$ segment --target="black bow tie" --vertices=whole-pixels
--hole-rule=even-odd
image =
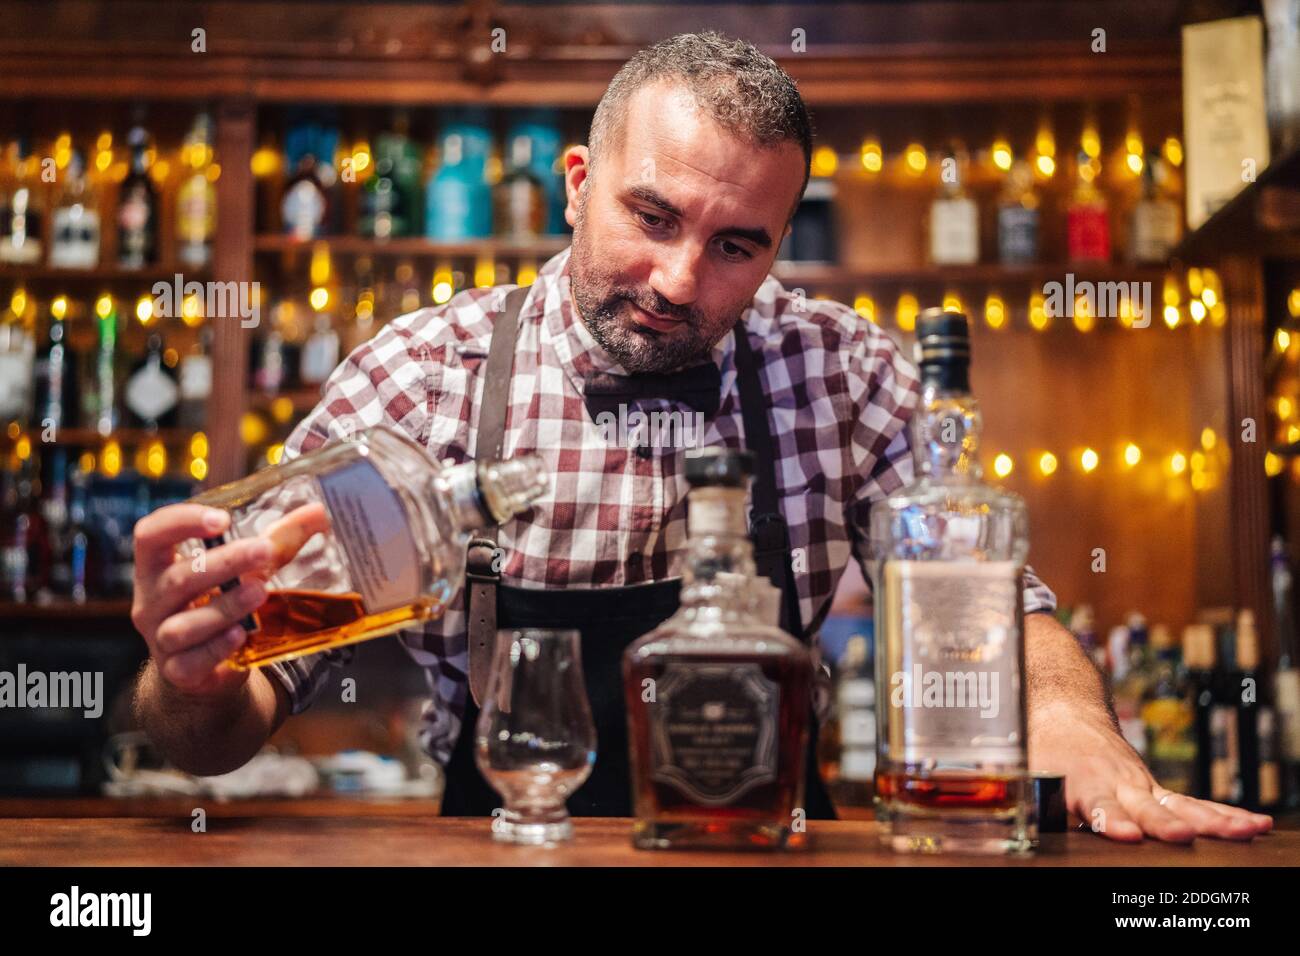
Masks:
[[[609,411],[617,416],[620,405],[625,405],[637,400],[662,399],[683,403],[710,419],[717,411],[720,403],[721,373],[717,365],[710,361],[673,373],[624,376],[603,372],[592,372],[587,375],[584,382],[584,401],[593,421],[602,412]]]

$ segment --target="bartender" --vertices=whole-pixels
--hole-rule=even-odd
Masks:
[[[789,75],[748,43],[708,33],[676,36],[638,53],[614,77],[594,114],[588,145],[571,147],[564,156],[571,246],[545,264],[529,288],[467,289],[445,304],[400,316],[351,354],[329,379],[321,402],[285,443],[289,457],[370,426],[404,431],[442,461],[538,453],[552,474],[552,489],[527,514],[471,545],[463,604],[400,638],[431,686],[420,739],[446,770],[445,815],[488,815],[500,802],[473,766],[473,732],[497,627],[577,627],[600,745],[593,775],[568,803],[575,815],[629,816],[632,812],[619,661],[624,647],[674,612],[685,542],[684,450],[597,425],[620,411],[678,412],[704,424],[697,444],[748,447],[757,457],[751,528],[760,569],[782,592],[781,625],[812,647],[848,560],[864,561],[869,507],[913,478],[908,422],[918,397],[917,371],[889,336],[841,303],[804,299],[768,275],[808,181],[812,144],[810,116]],[[266,570],[272,549],[261,539],[236,541],[211,550],[202,572],[175,556],[179,542],[224,531],[225,514],[184,503],[161,509],[137,523],[134,619],[152,654],[137,686],[136,713],[153,739],[177,766],[202,775],[230,771],[253,756],[287,717],[307,708],[353,651],[346,648],[242,673],[216,667],[245,639],[238,621],[262,602],[264,589],[252,581],[198,608],[193,600],[225,580]],[[1024,597],[1030,761],[1033,769],[1066,775],[1069,809],[1110,839],[1189,841],[1198,835],[1246,839],[1271,828],[1271,818],[1164,790],[1121,736],[1098,675],[1069,632],[1053,619],[1054,594],[1027,570]],[[814,761],[808,760],[807,816],[834,817]]]

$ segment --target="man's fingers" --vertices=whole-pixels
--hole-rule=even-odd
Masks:
[[[1149,787],[1142,787],[1121,783],[1117,789],[1117,797],[1126,811],[1140,826],[1144,833],[1166,842],[1188,843],[1193,841],[1198,832],[1195,826],[1168,807],[1161,805]]]
[[[198,690],[208,683],[214,670],[232,653],[245,642],[247,636],[242,627],[236,625],[221,631],[218,635],[195,647],[161,660],[158,666],[164,678],[182,691]]]
[[[1271,828],[1272,820],[1266,816],[1172,792],[1165,792],[1158,798],[1164,800],[1164,806],[1196,828],[1198,835],[1228,839],[1245,840]]]
[[[260,535],[269,540],[273,546],[272,569],[277,569],[288,563],[314,534],[330,530],[330,522],[324,503],[314,502],[296,508],[260,531]]]
[[[1093,831],[1121,842],[1140,842],[1143,837],[1142,828],[1113,795],[1100,788],[1096,788],[1079,796],[1077,801],[1070,800],[1073,809]],[[1069,778],[1067,777],[1067,796],[1070,787]]]
[[[268,568],[273,550],[270,543],[261,537],[237,540],[203,552],[200,568],[196,570],[192,561],[177,560],[159,575],[151,593],[145,615],[152,615],[154,620],[160,621],[180,611],[197,598],[223,583]]]
[[[154,643],[156,652],[165,657],[189,650],[225,630],[261,605],[266,597],[266,589],[260,582],[250,581],[229,592],[224,592],[203,606],[173,614],[161,623],[155,633]]]
[[[175,545],[189,538],[206,538],[223,533],[229,525],[229,515],[223,510],[187,502],[163,507],[141,518],[134,526],[133,533],[137,569],[146,578],[163,570],[173,562]]]

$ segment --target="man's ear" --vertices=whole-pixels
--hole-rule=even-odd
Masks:
[[[580,200],[580,195],[587,182],[590,169],[590,157],[588,147],[584,145],[576,145],[568,149],[564,155],[566,201],[565,218],[570,226],[576,226],[577,205]]]

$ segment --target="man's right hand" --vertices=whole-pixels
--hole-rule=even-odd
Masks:
[[[239,621],[263,603],[267,594],[263,582],[272,564],[273,546],[264,536],[240,539],[206,551],[197,571],[190,555],[178,554],[177,548],[184,540],[216,537],[226,531],[231,517],[225,511],[192,503],[182,503],[161,508],[138,521],[134,530],[135,573],[132,621],[146,641],[159,676],[178,691],[190,697],[218,699],[231,696],[248,681],[249,672],[219,665],[247,640]],[[228,580],[246,577],[239,587],[196,607],[194,602]]]

